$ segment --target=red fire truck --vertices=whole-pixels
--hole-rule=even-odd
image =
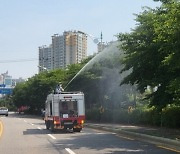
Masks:
[[[73,129],[74,132],[79,132],[82,130],[85,119],[85,111],[84,98],[84,94],[81,92],[62,92],[58,94],[49,94],[47,97],[47,99],[45,105],[45,124],[47,129],[51,129],[51,131],[54,131],[56,129],[60,129],[64,130],[69,129]]]

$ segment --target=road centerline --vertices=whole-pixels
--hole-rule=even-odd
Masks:
[[[40,130],[42,130],[42,128],[38,127],[36,127]]]
[[[72,149],[67,148],[64,149],[70,154],[77,154],[75,153],[71,150]]]
[[[50,134],[46,134],[49,136],[53,139],[55,140],[56,138],[52,135]]]

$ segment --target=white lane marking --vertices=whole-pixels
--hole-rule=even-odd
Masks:
[[[72,140],[72,138],[61,138],[61,140]]]
[[[7,118],[5,117],[0,117],[2,119]]]
[[[64,149],[70,154],[75,154],[71,149],[67,148]]]
[[[52,135],[50,134],[46,134],[49,136],[53,139],[55,140],[56,138]]]
[[[122,138],[129,140],[133,140],[131,141],[135,140],[135,139],[128,137],[122,136],[118,134],[117,136],[121,138]]]
[[[42,128],[38,127],[36,127],[40,130],[42,130]]]
[[[27,122],[25,119],[24,122]]]
[[[35,124],[31,123],[32,126],[35,126],[33,125]]]

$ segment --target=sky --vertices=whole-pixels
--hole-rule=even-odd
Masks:
[[[146,6],[154,8],[161,4],[152,0],[0,0],[0,74],[8,71],[8,74],[13,78],[17,78],[21,77],[25,79],[33,76],[38,73],[38,47],[51,44],[51,36],[55,34],[63,34],[64,31],[75,30],[80,30],[96,38],[99,38],[102,31],[103,36],[103,42],[115,41],[118,33],[130,32],[136,25],[135,16],[134,14],[138,14],[143,11],[142,7]],[[97,46],[89,36],[88,38],[88,55],[91,55],[97,51]]]

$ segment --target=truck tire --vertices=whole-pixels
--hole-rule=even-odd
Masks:
[[[49,129],[50,127],[50,122],[49,121],[45,121],[46,129]]]
[[[50,124],[51,132],[55,132],[53,120]]]
[[[82,128],[73,128],[73,131],[76,132],[81,132]]]

